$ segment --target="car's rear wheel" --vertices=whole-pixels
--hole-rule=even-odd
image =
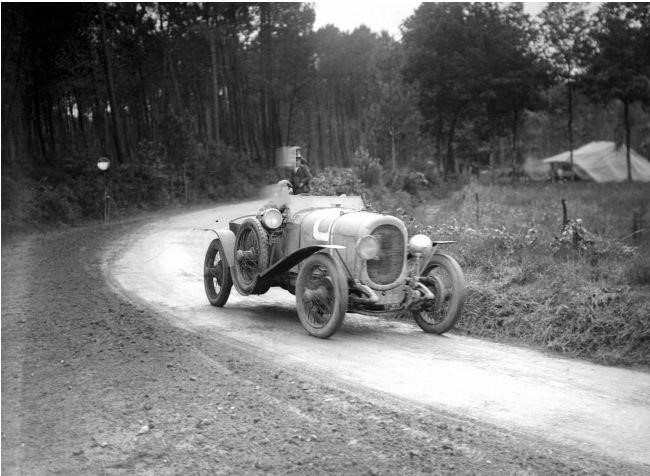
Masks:
[[[452,257],[442,254],[434,254],[423,270],[419,280],[428,287],[435,296],[435,300],[425,305],[425,307],[413,312],[413,316],[417,324],[426,332],[441,334],[453,328],[461,314],[466,294],[466,287],[464,275],[459,265]]]
[[[297,278],[295,293],[298,313],[301,323],[308,333],[318,338],[327,338],[337,331],[344,319],[347,308],[348,286],[345,275],[341,271],[331,256],[322,253],[318,253],[311,256],[304,261]]]
[[[235,278],[239,289],[245,294],[249,294],[255,289],[259,274],[263,272],[268,266],[269,260],[269,242],[267,233],[260,222],[255,218],[249,218],[242,223],[237,234],[235,242]]]
[[[220,240],[216,239],[210,243],[205,256],[204,265],[204,284],[206,295],[211,305],[220,307],[224,306],[228,299],[232,286],[232,280],[229,267],[225,258],[224,250]]]

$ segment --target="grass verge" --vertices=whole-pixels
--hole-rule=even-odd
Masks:
[[[650,194],[650,186],[646,184],[600,184],[580,182],[560,184],[468,185],[444,200],[423,203],[410,216],[403,214],[413,232],[424,232],[437,239],[456,240],[446,251],[456,257],[465,271],[469,287],[468,299],[457,329],[468,335],[524,344],[608,364],[650,366],[650,231],[646,226],[650,220],[645,211]],[[560,199],[565,199],[570,223],[579,225],[587,238],[582,242],[562,232],[563,216]]]

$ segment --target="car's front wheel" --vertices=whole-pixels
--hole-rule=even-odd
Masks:
[[[443,254],[434,254],[421,273],[420,281],[428,287],[435,296],[435,300],[429,303],[425,307],[413,312],[413,316],[417,324],[426,332],[441,334],[453,328],[461,314],[465,299],[466,287],[464,275],[460,266],[453,257]]]
[[[236,280],[237,289],[243,294],[250,294],[255,290],[258,279],[258,275],[266,269],[269,263],[269,243],[267,234],[260,221],[255,218],[249,218],[243,222],[237,234],[235,242],[235,256],[234,277]]]
[[[303,263],[297,278],[295,293],[298,313],[301,323],[308,333],[319,338],[328,338],[340,327],[344,319],[347,308],[348,286],[345,275],[341,272],[331,256],[322,253],[318,253],[306,259]]]
[[[210,243],[205,256],[204,265],[204,284],[206,295],[211,305],[220,307],[224,306],[229,296],[232,286],[232,281],[229,267],[226,261],[223,247],[220,240],[216,239]]]

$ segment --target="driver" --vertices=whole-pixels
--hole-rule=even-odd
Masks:
[[[300,149],[297,149],[296,154],[296,166],[292,173],[292,177],[291,177],[295,194],[310,194],[310,181],[312,176],[308,166],[308,162],[301,154]]]

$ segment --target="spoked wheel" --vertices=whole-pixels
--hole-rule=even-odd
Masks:
[[[204,281],[205,291],[210,304],[220,307],[224,306],[229,296],[232,286],[232,281],[229,267],[226,261],[223,247],[220,240],[214,239],[210,244],[206,253],[204,263]]]
[[[237,283],[243,293],[248,294],[252,292],[257,282],[258,275],[267,268],[269,260],[269,243],[267,234],[259,220],[250,217],[243,222],[237,234],[235,244],[235,267]]]
[[[297,310],[301,323],[308,333],[319,338],[328,338],[339,328],[344,319],[347,308],[348,288],[346,277],[340,271],[333,259],[329,255],[318,253],[306,259],[303,264],[297,278],[296,293]]]
[[[435,254],[422,272],[420,279],[433,293],[436,299],[418,310],[413,312],[413,316],[418,325],[426,332],[441,334],[453,328],[461,314],[465,299],[466,291],[465,279],[462,270],[457,262],[452,257],[442,254]]]

